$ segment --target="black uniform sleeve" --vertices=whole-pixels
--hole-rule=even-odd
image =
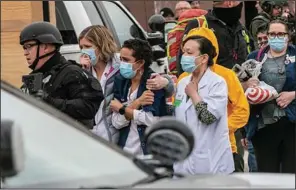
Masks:
[[[190,21],[189,21],[185,28],[185,30],[182,38],[183,40],[184,36],[188,34],[190,30],[195,29],[193,28],[198,28],[199,26],[199,24],[197,20],[195,19]],[[177,62],[177,66],[178,76],[182,74],[183,72],[183,71],[180,64],[181,59],[182,55],[182,52],[181,45],[180,45],[178,53]]]
[[[46,102],[52,105],[63,112],[76,119],[85,120],[93,119],[97,112],[104,97],[101,86],[98,80],[92,77],[86,75],[79,71],[76,70],[69,72],[65,75],[63,83],[63,87],[67,93],[67,99],[54,98],[49,96],[45,99]]]

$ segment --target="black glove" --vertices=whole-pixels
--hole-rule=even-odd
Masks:
[[[38,90],[37,92],[32,94],[32,96],[33,96],[39,100],[44,100],[46,102],[49,96],[47,92],[46,94],[46,92],[42,90]]]

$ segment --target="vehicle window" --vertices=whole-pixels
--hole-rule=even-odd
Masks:
[[[93,26],[94,25],[103,25],[103,23],[102,19],[93,2],[91,1],[82,1],[82,3],[90,20]]]
[[[110,1],[102,1],[111,19],[114,26],[121,45],[122,45],[124,41],[134,38],[131,33],[131,29],[135,26],[131,19],[127,16],[123,10],[114,3]]]
[[[66,8],[63,1],[56,1],[55,3],[56,21],[56,25],[59,30],[61,33],[63,38],[64,44],[78,44],[77,37],[72,23]]]
[[[117,184],[126,183],[130,184],[147,176],[138,168],[133,163],[129,158],[112,149],[107,145],[88,135],[84,132],[70,125],[62,118],[59,119],[48,112],[49,106],[37,107],[25,100],[24,96],[18,97],[1,89],[1,119],[8,119],[12,120],[19,125],[22,131],[25,151],[25,165],[23,170],[17,175],[5,180],[5,187],[29,187],[35,185],[34,187],[43,187],[42,184],[53,184],[49,187],[55,187],[56,184],[70,183],[70,188],[85,187],[94,187],[104,185],[112,186]],[[125,180],[115,180],[122,179],[123,175]],[[90,185],[90,178],[93,183]]]

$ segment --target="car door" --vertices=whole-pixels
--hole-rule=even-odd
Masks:
[[[145,40],[147,39],[147,35],[145,31],[128,10],[118,1],[102,1],[98,2],[99,1],[96,2],[97,6],[102,6],[104,14],[107,15],[105,19],[107,19],[110,26],[109,26],[113,31],[116,35],[119,42],[120,46],[122,45],[124,41],[137,37],[142,39]]]
[[[61,47],[61,53],[68,59],[74,60],[79,62],[80,50],[78,43],[78,37],[82,30],[91,25],[103,25],[107,27],[112,33],[119,47],[123,44],[124,41],[135,37],[138,37],[142,39],[147,39],[146,33],[137,21],[121,3],[117,1],[55,1],[56,15],[56,24],[62,35],[65,45]]]
[[[68,59],[74,60],[79,62],[80,50],[78,43],[78,39],[79,35],[82,31],[84,29],[89,26],[94,25],[106,25],[101,15],[96,7],[92,1],[56,1],[55,3],[56,21],[56,25],[61,33],[63,38],[64,44],[61,48],[61,53]]]
[[[132,162],[133,157],[129,154],[100,138],[95,136],[83,126],[54,108],[38,100],[1,81],[1,120],[10,120],[20,127],[23,136],[24,148],[24,169],[17,175],[3,180],[2,187],[7,188],[69,188],[129,185],[148,176]]]

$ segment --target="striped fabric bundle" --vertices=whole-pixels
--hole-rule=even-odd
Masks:
[[[272,100],[278,97],[278,94],[274,88],[270,86],[263,82],[260,82],[260,85],[256,87],[248,88],[245,93],[245,94],[247,98],[249,103],[252,104],[261,104]]]

